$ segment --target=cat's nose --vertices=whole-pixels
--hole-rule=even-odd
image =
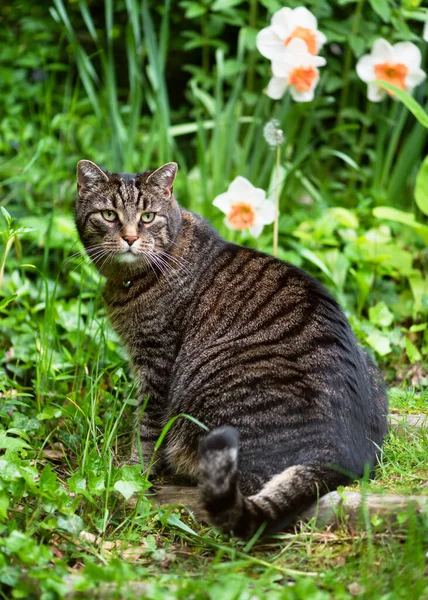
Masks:
[[[133,246],[132,245],[138,238],[138,236],[126,235],[121,237],[127,242],[129,246]]]

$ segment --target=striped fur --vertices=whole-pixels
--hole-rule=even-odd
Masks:
[[[265,521],[269,532],[288,525],[311,502],[320,495],[360,476],[373,467],[386,430],[386,395],[378,371],[357,344],[344,313],[327,290],[301,269],[255,250],[227,243],[200,217],[179,207],[171,190],[177,166],[172,162],[152,173],[133,175],[109,174],[88,161],[78,163],[79,196],[76,212],[77,229],[96,267],[107,279],[104,296],[111,322],[127,347],[138,384],[142,403],[149,397],[145,413],[137,418],[131,462],[149,461],[159,433],[172,416],[184,413],[193,416],[212,430],[208,437],[194,421],[178,418],[167,437],[157,464],[200,483],[201,498],[216,528],[249,537]],[[118,221],[108,223],[101,215],[103,210],[117,211]],[[152,223],[142,224],[141,213],[157,213]],[[134,236],[136,240],[130,249],[123,236]]]

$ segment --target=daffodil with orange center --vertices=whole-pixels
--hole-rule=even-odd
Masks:
[[[248,230],[254,237],[258,237],[262,231],[264,226],[273,223],[275,215],[275,208],[274,203],[267,199],[265,191],[259,188],[255,188],[246,178],[239,176],[229,185],[228,191],[214,198],[213,205],[220,209],[226,215],[224,222],[228,228],[241,231]]]
[[[271,25],[258,33],[256,42],[259,52],[267,58],[276,61],[287,60],[290,42],[294,39],[300,39],[305,43],[307,51],[311,54],[315,56],[323,46],[326,40],[326,36],[317,29],[317,20],[311,12],[303,7],[298,7],[294,9],[286,7],[274,13],[271,20]]]
[[[255,211],[250,203],[239,201],[231,205],[230,210],[227,216],[228,222],[232,225],[234,229],[239,230],[244,230],[253,226],[255,222],[256,216]]]
[[[425,79],[426,75],[424,71],[420,68],[421,60],[421,54],[417,46],[410,42],[402,42],[392,45],[383,39],[377,39],[374,44],[371,53],[362,57],[358,62],[356,68],[359,77],[368,84],[368,99],[374,102],[382,101],[386,97],[388,92],[374,82],[378,80],[387,82],[403,90],[410,92]]]
[[[288,89],[293,99],[298,102],[307,102],[312,100],[314,96],[314,92],[319,79],[319,72],[317,67],[325,65],[325,60],[323,57],[315,56],[308,51],[305,42],[299,38],[294,38],[289,45],[289,52],[287,57],[287,61],[272,61],[272,69],[274,77],[270,80],[266,92],[268,96],[274,99],[280,99]]]

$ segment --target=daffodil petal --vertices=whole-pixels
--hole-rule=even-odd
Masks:
[[[278,42],[280,43],[283,48],[284,46],[284,40],[286,40],[289,34],[289,31],[284,27],[277,25],[271,25],[271,29],[274,35],[278,38]]]
[[[318,25],[316,17],[307,9],[304,7],[296,7],[293,12],[293,19],[296,25],[309,29],[316,30]]]
[[[244,201],[248,201],[253,194],[255,189],[253,185],[245,178],[241,176],[237,176],[234,180],[229,186],[228,193],[235,203],[237,200]]]
[[[281,57],[284,49],[283,43],[281,41],[277,36],[274,31],[272,27],[267,27],[259,32],[256,38],[256,44],[257,48],[262,55],[267,58],[272,60],[272,59]]]
[[[420,67],[422,56],[420,51],[418,47],[414,44],[410,42],[399,42],[393,46],[395,57],[395,61],[401,63],[405,64],[409,69],[412,69]]]
[[[428,42],[428,19],[427,19],[424,26],[423,31],[423,37],[424,41]]]
[[[394,54],[393,47],[387,41],[382,38],[378,38],[373,44],[372,53],[371,53],[375,63],[379,63],[390,62],[394,59]]]
[[[327,40],[327,38],[323,33],[318,30],[315,31],[315,32],[317,47],[318,51],[323,47]]]
[[[309,90],[305,91],[301,91],[297,90],[294,86],[290,88],[290,93],[294,101],[299,102],[308,102],[313,100],[314,96],[314,92],[316,85],[315,85]]]
[[[234,201],[233,199],[228,192],[227,192],[217,196],[213,201],[213,205],[223,212],[223,213],[228,214],[232,205]]]
[[[406,77],[406,87],[410,88],[414,89],[413,88],[417,86],[424,81],[426,77],[426,73],[421,69],[420,68],[416,68],[414,69],[409,71],[409,72]]]
[[[228,220],[227,216],[226,216],[223,221],[225,225],[228,229],[234,230],[236,229],[234,225]]]
[[[365,55],[357,61],[356,70],[358,75],[361,80],[365,82],[368,82],[376,80],[376,77],[374,69],[374,63],[372,55]]]
[[[248,202],[252,205],[256,212],[260,210],[261,206],[262,208],[267,201],[266,198],[266,192],[262,189],[253,187],[250,194],[248,198]]]
[[[288,86],[288,77],[274,77],[269,80],[268,86],[266,90],[266,94],[271,98],[277,100],[281,98],[284,94]]]
[[[271,19],[271,26],[281,27],[289,31],[294,27],[294,11],[288,7],[284,7],[274,13]]]
[[[312,58],[311,65],[316,67],[325,66],[326,62],[326,60],[324,57],[318,56],[313,56]]]
[[[250,234],[254,237],[257,238],[259,237],[263,229],[263,224],[256,224],[249,228],[249,230]]]
[[[271,64],[272,72],[274,77],[283,78],[288,78],[290,71],[294,66],[290,63],[284,61],[274,60]]]
[[[368,85],[367,96],[370,101],[375,102],[380,102],[386,97],[387,93],[384,89],[377,85],[370,83]]]
[[[275,219],[275,207],[274,203],[269,200],[265,200],[261,206],[256,209],[256,222],[265,225],[272,224]]]
[[[292,38],[286,47],[286,51],[285,55],[284,60],[293,64],[294,65],[301,65],[303,59],[312,56],[308,51],[306,42],[299,38]]]

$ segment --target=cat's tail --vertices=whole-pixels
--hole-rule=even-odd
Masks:
[[[262,524],[266,523],[265,533],[273,533],[279,531],[292,523],[311,502],[327,491],[325,478],[329,479],[334,489],[339,484],[331,479],[331,473],[315,466],[293,466],[272,477],[257,494],[247,497],[240,491],[238,481],[238,431],[232,427],[224,427],[213,430],[202,440],[199,457],[200,481],[200,496],[202,504],[207,512],[212,525],[224,532],[231,532],[246,539],[253,534]]]

